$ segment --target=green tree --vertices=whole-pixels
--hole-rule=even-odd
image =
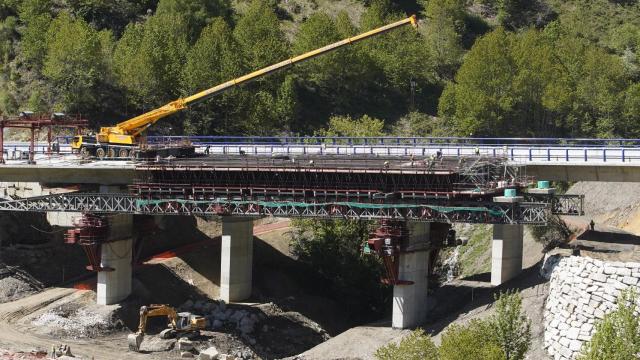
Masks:
[[[379,137],[385,135],[384,128],[384,121],[365,115],[358,119],[354,119],[349,116],[334,116],[330,118],[329,125],[326,129],[322,129],[317,132],[316,135],[321,136],[330,136],[365,137]]]
[[[367,93],[377,76],[372,69],[373,63],[362,44],[356,44],[321,56],[296,66],[294,70],[296,75],[299,100],[302,104],[299,108],[300,112],[297,118],[305,120],[295,124],[295,128],[299,131],[312,130],[325,123],[327,118],[336,113],[361,113],[369,105]],[[316,49],[355,34],[357,30],[350,21],[348,15],[344,12],[340,12],[335,21],[328,16],[320,13],[312,15],[308,20],[301,24],[293,44],[293,53],[297,55],[312,50]]]
[[[631,137],[636,137],[640,135],[640,129],[637,124],[640,124],[640,83],[634,83],[629,86],[625,92],[623,107],[623,117],[624,121],[621,125],[621,133]]]
[[[17,38],[17,18],[13,16],[8,16],[0,21],[0,64],[7,64],[14,55],[15,45]]]
[[[288,44],[279,26],[279,22],[272,5],[265,1],[253,0],[244,14],[238,21],[233,33],[240,50],[239,56],[243,61],[243,68],[249,71],[254,71],[286,59],[289,55]],[[259,79],[245,86],[241,90],[250,95],[242,97],[246,107],[243,133],[267,135],[279,131],[287,130],[294,115],[296,98],[295,82],[287,77],[290,75],[281,72],[280,74],[272,75]]]
[[[242,66],[241,61],[238,57],[238,46],[232,34],[232,30],[222,18],[215,18],[212,23],[205,28],[196,43],[189,51],[184,69],[182,73],[182,86],[184,95],[190,95],[232,79],[242,74]],[[237,132],[238,120],[235,116],[238,110],[239,102],[238,93],[248,97],[247,93],[231,90],[192,107],[188,115],[187,126],[187,132],[196,134],[229,133]]]
[[[423,330],[418,329],[402,339],[399,344],[391,343],[378,349],[374,356],[379,360],[438,360],[438,350],[429,336],[425,334]]]
[[[19,18],[24,25],[20,32],[21,34],[21,54],[28,63],[38,69],[42,66],[46,52],[46,40],[47,34],[52,18],[50,11],[52,4],[51,0],[26,0],[20,4],[18,8]]]
[[[447,80],[452,80],[454,75],[460,64],[464,53],[461,42],[462,37],[466,31],[465,19],[466,15],[465,9],[466,1],[462,0],[433,0],[427,2],[425,9],[426,21],[426,46],[430,51],[439,78]]]
[[[442,336],[441,344],[438,351],[441,360],[464,360],[468,359],[487,360],[500,360],[505,359],[503,352],[500,346],[492,335],[491,325],[488,321],[472,320],[470,323],[464,326],[453,324],[447,327]]]
[[[296,229],[290,247],[292,252],[299,261],[310,266],[319,277],[317,287],[325,291],[325,295],[329,295],[341,302],[354,321],[369,321],[384,313],[389,303],[389,288],[381,284],[380,280],[383,269],[381,262],[375,257],[361,254],[361,246],[368,237],[370,223],[365,221],[333,220],[295,220],[294,224]]]
[[[147,11],[154,8],[158,0],[111,0],[107,1],[103,0],[65,0],[64,2],[72,14],[82,18],[98,30],[106,29],[111,31],[119,37],[122,33],[129,22],[135,22],[147,14]]]
[[[463,64],[455,77],[455,83],[449,83],[440,99],[439,110],[440,115],[452,118],[458,134],[463,135],[485,136],[498,135],[517,135],[523,128],[510,116],[516,101],[512,87],[513,79],[517,72],[516,64],[510,55],[512,37],[501,28],[498,29],[478,40],[467,55]]]
[[[452,129],[442,118],[438,118],[424,113],[416,112],[410,112],[410,113],[402,117],[393,125],[391,133],[397,136],[409,137],[448,136],[452,136]]]
[[[531,344],[531,322],[522,312],[522,297],[518,292],[508,292],[495,296],[495,314],[489,321],[489,329],[494,340],[501,348],[505,359],[510,360],[523,360]]]
[[[287,42],[280,28],[278,19],[272,7],[264,1],[258,0],[253,0],[247,10],[239,20],[234,30],[234,34],[240,46],[247,68],[251,70],[256,70],[286,59],[288,54]]]
[[[640,322],[637,316],[639,310],[637,295],[634,290],[627,290],[622,292],[618,300],[618,308],[614,311],[605,315],[601,322],[597,323],[594,335],[588,343],[583,347],[581,360],[633,360],[637,359],[640,352]]]
[[[160,0],[157,6],[156,14],[176,15],[180,15],[184,20],[189,33],[189,39],[195,42],[203,28],[217,17],[221,17],[227,20],[231,20],[231,16],[233,12],[230,0]]]
[[[146,109],[152,109],[176,98],[181,94],[179,85],[188,47],[187,40],[187,31],[185,23],[181,16],[164,14],[152,16],[145,23],[128,25],[122,37],[117,43],[114,54],[114,69],[119,81],[128,92],[130,101],[139,108]]]
[[[62,110],[77,112],[91,108],[96,100],[94,91],[100,77],[104,76],[106,68],[102,46],[98,32],[82,20],[73,19],[69,13],[63,12],[53,20],[48,31],[46,40],[47,48],[43,70],[43,75],[51,82],[59,96],[56,106]]]

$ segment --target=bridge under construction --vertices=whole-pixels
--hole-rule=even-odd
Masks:
[[[425,320],[427,281],[439,249],[460,244],[451,227],[452,223],[494,224],[492,283],[498,285],[517,275],[522,269],[523,224],[544,225],[553,215],[578,215],[582,213],[582,196],[558,195],[545,181],[539,182],[527,175],[526,166],[511,164],[506,157],[475,155],[455,157],[437,151],[430,154],[380,155],[273,154],[269,156],[242,153],[209,155],[203,154],[186,159],[159,158],[114,165],[117,169],[127,168],[132,174],[115,185],[95,180],[79,184],[59,178],[51,181],[57,186],[74,185],[76,191],[0,201],[0,211],[47,212],[62,225],[70,226],[66,241],[83,246],[89,260],[89,269],[98,273],[98,302],[104,304],[116,303],[127,297],[131,290],[131,259],[117,254],[131,254],[134,215],[171,215],[219,217],[223,224],[221,276],[221,297],[227,301],[241,301],[251,296],[253,247],[252,220],[264,216],[365,220],[375,221],[370,238],[363,246],[363,253],[381,258],[387,272],[382,281],[394,287],[393,327],[404,328],[414,326]],[[89,160],[73,160],[88,172],[111,167]],[[41,163],[23,168],[45,172],[47,165]]]

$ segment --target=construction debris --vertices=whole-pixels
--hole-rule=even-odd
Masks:
[[[199,354],[199,359],[202,360],[216,360],[218,359],[220,354],[216,347],[214,346],[213,346],[203,351]]]
[[[52,348],[51,353],[51,357],[55,359],[57,359],[64,356],[69,357],[74,357],[69,346],[65,344],[61,344],[56,347],[55,344]]]

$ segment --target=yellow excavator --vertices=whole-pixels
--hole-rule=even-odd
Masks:
[[[184,109],[189,105],[220,93],[228,89],[270,74],[281,69],[303,61],[308,60],[340,48],[409,24],[417,28],[417,19],[414,15],[410,17],[320,48],[286,60],[223,83],[185,98],[181,98],[156,109],[109,127],[101,127],[99,132],[95,135],[79,135],[74,137],[71,145],[73,150],[86,157],[111,158],[142,157],[149,157],[174,155],[179,156],[188,156],[194,154],[194,147],[187,144],[181,147],[160,147],[138,146],[141,142],[142,133],[148,128],[159,120]]]
[[[138,331],[136,333],[128,335],[128,341],[129,349],[138,352],[146,331],[147,323],[148,318],[152,317],[165,316],[169,319],[168,328],[159,333],[161,338],[169,338],[174,336],[178,333],[197,333],[201,330],[205,330],[206,322],[204,317],[192,314],[188,312],[183,312],[177,313],[174,308],[163,304],[150,304],[152,305],[140,307],[140,315]]]

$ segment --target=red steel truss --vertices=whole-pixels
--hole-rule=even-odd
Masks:
[[[38,132],[43,129],[47,129],[47,134],[48,152],[51,153],[52,149],[52,128],[70,128],[75,129],[75,133],[80,133],[80,131],[88,126],[88,120],[83,119],[79,116],[72,117],[61,114],[55,114],[51,115],[22,113],[20,116],[0,116],[0,164],[4,164],[4,128],[17,128],[30,130],[29,163],[34,163],[35,144],[35,140]]]

